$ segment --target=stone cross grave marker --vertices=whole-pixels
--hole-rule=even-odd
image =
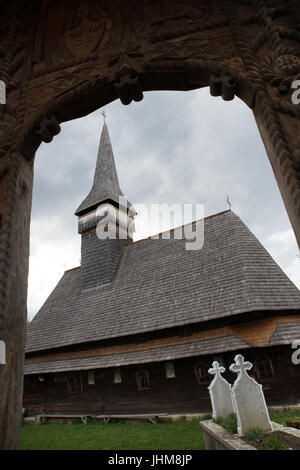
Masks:
[[[212,364],[212,368],[208,369],[209,374],[214,375],[214,377],[211,383],[208,388],[210,396],[212,407],[212,414],[213,418],[217,418],[221,417],[224,418],[234,412],[232,397],[231,392],[231,387],[229,383],[220,375],[225,372],[225,368],[219,364],[216,360]]]
[[[244,357],[239,354],[235,356],[235,363],[230,366],[231,371],[238,374],[238,376],[232,388],[232,394],[235,411],[237,416],[238,428],[238,434],[243,435],[251,428],[259,428],[265,431],[272,431],[272,426],[270,420],[269,415],[261,385],[248,375],[247,370],[249,370],[253,367],[252,363],[244,361]]]

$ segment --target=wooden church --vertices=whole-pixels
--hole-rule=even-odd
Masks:
[[[263,386],[268,406],[300,403],[300,367],[292,363],[292,342],[300,337],[300,293],[238,216],[231,211],[224,211],[204,219],[204,247],[198,250],[185,250],[185,239],[176,239],[173,229],[169,240],[161,234],[155,239],[150,238],[133,242],[132,237],[134,211],[119,203],[121,193],[107,126],[104,122],[92,189],[76,211],[81,239],[81,266],[66,272],[28,327],[25,363],[24,394],[23,406],[27,415],[67,415],[174,414],[196,413],[211,410],[207,387],[211,380],[207,370],[216,359],[227,368],[226,380],[233,382],[235,375],[227,370],[238,352],[254,363],[253,373]],[[97,227],[101,220],[99,209],[105,216],[114,208],[118,216],[109,220],[109,224],[116,230],[117,238],[99,238]]]

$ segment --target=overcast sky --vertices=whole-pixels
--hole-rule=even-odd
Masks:
[[[143,101],[126,106],[116,101],[105,108],[107,123],[114,152],[121,188],[132,203],[149,205],[155,203],[204,204],[204,212],[206,216],[228,209],[226,198],[228,194],[233,210],[255,235],[293,282],[300,288],[300,259],[296,241],[252,113],[243,102],[237,99],[231,102],[225,102],[220,98],[212,98],[207,88],[191,92],[157,92],[145,93]],[[31,244],[28,300],[28,313],[30,319],[36,314],[65,271],[80,264],[80,237],[77,233],[77,219],[74,212],[88,193],[92,184],[97,152],[103,121],[100,110],[87,117],[63,124],[61,133],[49,144],[42,144],[36,155],[31,230]],[[149,236],[149,227],[142,213],[136,219],[136,229],[135,240]],[[157,228],[159,232],[169,227],[163,225]]]

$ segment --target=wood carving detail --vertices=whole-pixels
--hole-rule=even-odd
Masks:
[[[40,135],[42,139],[45,143],[50,143],[53,139],[53,137],[59,133],[61,129],[60,126],[54,116],[52,114],[52,116],[48,118],[44,118],[42,122],[38,125],[36,129],[36,133]]]

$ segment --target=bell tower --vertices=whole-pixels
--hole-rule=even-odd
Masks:
[[[78,231],[82,238],[81,245],[81,258],[82,290],[93,288],[111,281],[116,270],[123,245],[132,242],[135,211],[120,188],[113,152],[107,126],[104,120],[99,146],[97,160],[92,188],[75,213],[78,217]]]

